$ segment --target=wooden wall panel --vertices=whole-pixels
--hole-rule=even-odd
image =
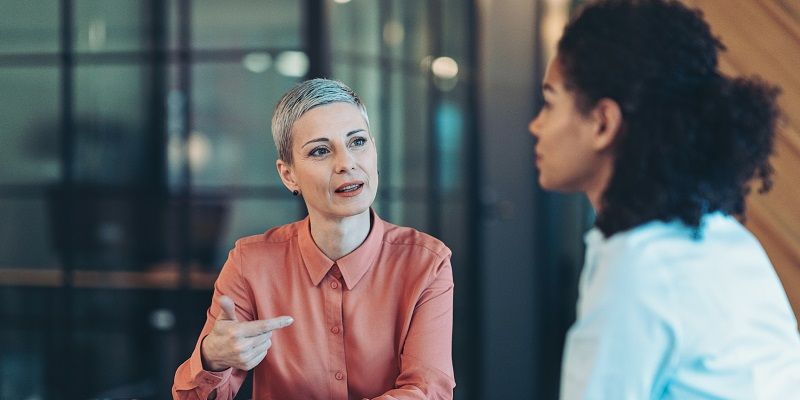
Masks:
[[[734,76],[758,75],[782,88],[780,102],[784,115],[776,140],[776,154],[772,161],[775,168],[774,187],[767,195],[753,193],[748,197],[747,225],[763,244],[773,262],[785,288],[796,314],[800,321],[800,2],[793,0],[683,0],[688,4],[701,9],[715,34],[720,37],[728,49],[720,58],[721,69],[727,74]]]

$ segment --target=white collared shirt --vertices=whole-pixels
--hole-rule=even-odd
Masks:
[[[577,319],[567,335],[561,383],[561,400],[590,399],[800,399],[800,335],[786,295],[768,258],[758,241],[733,217],[717,213],[705,216],[699,238],[693,237],[692,230],[680,223],[651,222],[606,238],[595,228],[586,234],[586,259],[580,280]]]

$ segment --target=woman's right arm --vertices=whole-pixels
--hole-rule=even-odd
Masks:
[[[209,335],[216,334],[215,329],[218,322],[218,317],[222,316],[220,323],[233,321],[224,321],[223,311],[219,301],[222,296],[228,296],[235,304],[235,316],[238,321],[251,321],[253,317],[252,306],[254,302],[245,286],[241,273],[241,249],[238,243],[230,253],[215,284],[215,289],[211,305],[207,311],[207,320],[200,334],[194,350],[190,358],[177,368],[172,393],[173,399],[190,400],[201,400],[212,399],[223,400],[232,399],[238,391],[248,371],[231,367],[221,371],[212,371],[205,369],[203,361],[203,342],[209,339]]]

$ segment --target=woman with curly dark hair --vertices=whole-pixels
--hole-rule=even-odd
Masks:
[[[778,89],[756,78],[729,78],[719,72],[716,53],[725,49],[698,12],[673,0],[609,0],[590,3],[567,25],[543,82],[544,106],[528,128],[536,138],[536,162],[541,186],[549,190],[585,192],[597,213],[596,227],[586,234],[587,254],[581,277],[577,320],[568,333],[564,358],[561,395],[563,399],[685,399],[706,398],[779,399],[800,398],[800,340],[794,315],[771,263],[760,244],[733,216],[742,215],[752,179],[757,179],[763,192],[769,189],[772,170],[769,160],[779,111],[776,102]]]

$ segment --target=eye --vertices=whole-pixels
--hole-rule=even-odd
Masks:
[[[320,157],[325,155],[329,153],[330,151],[325,147],[321,146],[313,149],[309,154],[309,156],[316,157]]]
[[[354,146],[359,147],[364,146],[367,142],[366,138],[362,137],[357,137],[351,141],[351,145]]]

